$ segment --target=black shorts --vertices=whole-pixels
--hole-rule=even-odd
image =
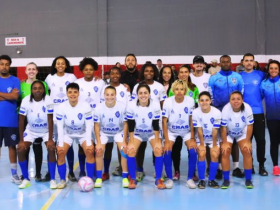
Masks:
[[[0,127],[0,147],[2,147],[3,140],[4,140],[6,148],[8,146],[14,146],[18,144],[19,142],[19,129],[14,127]]]

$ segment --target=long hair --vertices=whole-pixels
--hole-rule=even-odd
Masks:
[[[53,62],[51,68],[51,75],[53,75],[57,73],[57,69],[55,68],[56,64],[56,61],[59,59],[64,59],[65,61],[66,66],[65,73],[71,73],[71,68],[69,60],[65,57],[63,56],[59,56],[57,57],[53,60]]]
[[[42,97],[43,100],[45,100],[46,93],[44,83],[42,81],[38,80],[37,80],[33,82],[31,86],[31,89],[30,102],[33,102],[34,96],[32,92],[32,89],[35,84],[37,84],[37,83],[42,85],[44,91]]]
[[[147,63],[143,65],[140,72],[139,76],[139,80],[142,81],[146,80],[145,79],[144,76],[144,72],[147,67],[152,67],[154,74],[153,80],[156,81],[158,80],[158,70],[156,66],[157,65],[151,64],[147,64]]]
[[[243,101],[243,96],[241,92],[239,91],[233,91],[230,95],[230,99],[233,94],[237,94],[241,96],[241,97]],[[243,102],[240,108],[240,109],[242,113],[245,109],[245,106]]]
[[[163,72],[163,71],[165,68],[169,68],[171,72],[171,77],[169,81],[168,80],[168,85],[167,94],[166,92],[167,96],[171,88],[172,84],[175,80],[174,76],[173,71],[171,68],[171,66],[167,65],[165,66],[163,66],[160,71],[159,76],[159,84],[160,82],[163,86],[164,85]]]
[[[188,78],[187,84],[189,89],[193,91],[194,91],[194,90],[196,86],[194,83],[193,84],[190,76]],[[180,67],[178,73],[179,74],[180,74],[180,70],[183,68],[187,68],[189,72],[191,72],[190,69],[191,69],[190,66],[191,65],[185,64],[181,66]]]
[[[149,93],[149,95],[151,91],[149,85],[145,84],[147,83],[143,81],[144,82],[140,82],[138,86],[136,92],[138,96],[138,90],[139,92],[140,88],[144,88],[143,87],[147,89]],[[139,106],[139,99],[137,99],[137,106]],[[150,104],[150,99],[148,99],[148,105],[147,106],[151,105]]]

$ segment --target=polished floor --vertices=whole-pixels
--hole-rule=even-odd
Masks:
[[[34,179],[31,179],[32,185],[28,189],[19,190],[18,187],[10,182],[10,173],[7,148],[1,148],[0,167],[0,210],[10,210],[25,209],[29,210],[48,209],[117,209],[127,209],[138,210],[149,209],[154,210],[158,209],[162,210],[166,209],[170,210],[181,209],[222,209],[224,210],[237,209],[255,210],[260,209],[279,209],[280,181],[280,177],[274,177],[272,174],[272,165],[269,153],[269,147],[268,134],[266,134],[267,140],[266,159],[266,167],[269,173],[268,177],[262,177],[257,174],[253,176],[254,189],[250,190],[245,188],[243,179],[231,178],[231,187],[227,190],[206,188],[205,190],[201,190],[197,189],[191,190],[186,186],[187,150],[183,147],[182,156],[181,170],[182,175],[180,181],[176,182],[173,189],[165,190],[159,190],[154,187],[151,147],[147,147],[145,165],[146,176],[142,182],[138,184],[137,189],[133,190],[123,189],[121,186],[121,178],[111,176],[109,181],[104,181],[102,189],[95,189],[87,194],[79,191],[77,183],[68,183],[68,187],[63,190],[49,190],[49,183],[35,183]],[[30,159],[29,174],[34,177],[34,159],[31,151]],[[110,169],[112,170],[117,166],[116,148],[114,148],[113,158]],[[45,174],[47,166],[46,161],[43,162],[42,174]],[[254,157],[255,169],[258,173],[258,164]],[[78,175],[79,168],[77,163],[75,172]],[[77,156],[77,144],[75,145],[75,156]],[[44,160],[46,159],[46,151],[44,148]],[[21,172],[18,165],[19,175]],[[242,161],[240,163],[242,167]]]

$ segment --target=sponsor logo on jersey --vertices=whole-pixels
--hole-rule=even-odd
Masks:
[[[184,130],[189,128],[189,126],[187,125],[172,125],[172,129],[175,130]]]
[[[71,83],[68,81],[66,81],[65,84],[66,86]]]
[[[12,87],[8,87],[7,90],[8,94],[9,93],[12,91]]]
[[[58,103],[62,103],[69,100],[67,99],[55,99],[52,101],[56,104]]]
[[[81,120],[83,116],[83,114],[79,113],[78,115],[78,119]]]
[[[72,120],[71,123],[71,125],[74,125],[74,120]]]
[[[235,84],[237,83],[237,79],[235,78],[231,78],[232,83]]]
[[[125,97],[123,96],[125,95],[123,91],[121,91],[120,94],[121,97]]]
[[[186,107],[185,106],[184,110],[187,115],[188,113],[188,108]]]
[[[16,134],[12,134],[11,137],[12,140],[15,141],[17,137]]]
[[[207,128],[208,126],[208,124],[204,124],[204,128]]]
[[[245,121],[245,117],[243,115],[241,118],[244,123]]]
[[[189,92],[189,96],[192,97],[193,96],[193,92]]]
[[[214,124],[215,120],[213,117],[210,119],[211,124]]]
[[[156,89],[153,91],[156,96],[158,93],[158,91]]]
[[[118,119],[120,116],[120,114],[118,110],[115,114],[115,115]]]
[[[42,109],[45,114],[46,109],[43,105]]]
[[[203,83],[204,88],[207,88],[208,87],[208,83]]]
[[[96,93],[98,91],[98,87],[97,86],[93,86],[95,87],[93,88]]]
[[[148,115],[148,116],[150,120],[153,116],[152,112],[149,112]]]

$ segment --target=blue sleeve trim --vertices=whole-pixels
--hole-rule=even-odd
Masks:
[[[132,119],[133,119],[133,116],[127,115],[127,118]]]
[[[62,118],[60,118],[56,117],[57,120],[62,120]]]
[[[254,123],[254,120],[250,120],[252,121],[249,121],[249,123]]]
[[[91,116],[87,118],[85,119],[88,120],[92,119],[92,116]]]
[[[155,119],[159,119],[161,117],[159,116],[155,116]]]

